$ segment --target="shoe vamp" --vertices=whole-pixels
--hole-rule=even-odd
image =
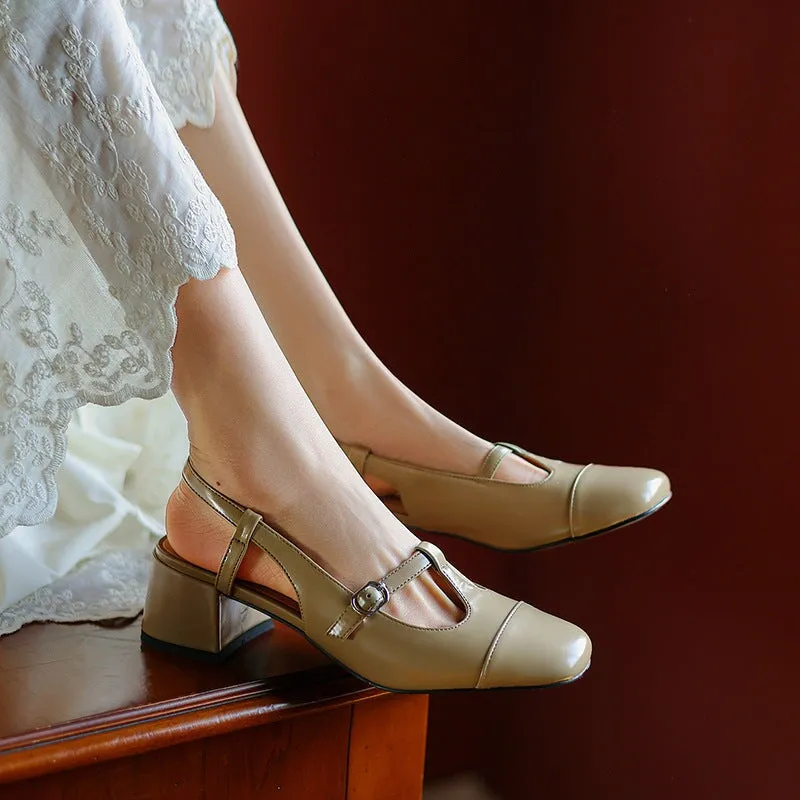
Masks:
[[[493,592],[473,587],[469,614],[458,624],[445,628],[422,628],[410,625],[383,612],[365,620],[360,629],[349,639],[337,639],[326,635],[320,642],[329,654],[366,679],[383,686],[413,690],[473,688],[477,685],[485,659],[497,632],[515,604],[513,600]]]

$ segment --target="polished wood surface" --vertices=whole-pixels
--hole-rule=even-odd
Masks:
[[[117,629],[91,625],[33,625],[0,640],[0,784],[13,782],[14,796],[37,797],[158,797],[169,788],[171,798],[198,797],[196,787],[224,786],[223,798],[240,784],[253,790],[281,792],[280,797],[366,797],[357,791],[360,780],[378,777],[402,788],[397,797],[418,797],[422,779],[427,708],[427,697],[388,696],[348,675],[292,631],[281,625],[250,643],[224,665],[211,665],[140,648],[138,622]],[[364,716],[359,707],[364,701],[380,703]],[[168,774],[161,753],[165,748],[170,764]],[[0,797],[10,797],[11,787],[2,787]],[[102,786],[107,796],[87,791]],[[312,792],[317,781],[327,793]],[[350,754],[351,733],[357,749]]]
[[[14,634],[0,639],[0,748],[19,737],[28,742],[36,728],[63,731],[76,724],[85,731],[87,716],[116,722],[140,719],[155,710],[187,711],[215,702],[242,699],[270,687],[281,687],[281,679],[288,675],[294,684],[298,675],[312,670],[321,671],[328,677],[340,677],[345,674],[297,634],[281,625],[246,647],[237,656],[218,666],[140,648],[140,626],[138,622],[125,627],[109,628],[97,625],[31,625]]]

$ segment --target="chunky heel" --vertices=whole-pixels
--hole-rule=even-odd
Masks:
[[[268,616],[219,593],[215,586],[181,573],[164,564],[156,556],[148,587],[141,633],[142,644],[155,649],[173,652],[212,661],[224,660],[250,640],[273,627],[273,620]]]

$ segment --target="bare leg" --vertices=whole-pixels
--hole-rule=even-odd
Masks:
[[[378,454],[430,467],[474,474],[491,446],[430,407],[393,376],[362,339],[338,302],[294,224],[258,148],[233,91],[225,78],[217,77],[217,113],[214,125],[206,131],[188,126],[180,134],[208,182],[225,207],[234,228],[245,275],[273,333],[321,417],[340,441],[368,446]],[[546,474],[515,456],[503,460],[496,478],[531,483]],[[391,488],[377,480],[367,480],[378,493],[387,493]]]
[[[190,281],[181,288],[177,305],[178,333],[173,349],[173,390],[188,421],[192,461],[202,476],[226,494],[260,512],[269,521],[280,526],[306,552],[354,590],[384,574],[410,555],[418,540],[390,514],[358,476],[319,418],[280,350],[239,271],[225,271],[211,281]],[[233,532],[229,525],[181,484],[170,500],[167,510],[168,541],[183,558],[208,569],[216,570]],[[431,580],[412,582],[393,602],[393,612],[424,625],[450,621],[455,610]],[[241,576],[292,596],[292,587],[274,562],[252,548],[243,564]]]

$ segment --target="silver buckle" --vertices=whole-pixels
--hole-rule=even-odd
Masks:
[[[381,609],[390,599],[390,594],[388,589],[382,581],[378,582],[370,581],[354,594],[351,600],[351,606],[358,614],[364,617],[371,617]]]

